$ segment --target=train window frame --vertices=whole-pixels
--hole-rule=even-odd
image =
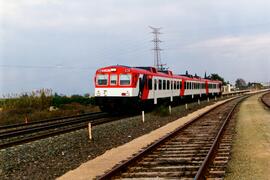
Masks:
[[[103,74],[97,74],[96,79],[96,85],[101,86],[107,86],[109,82],[109,74],[101,73]],[[102,76],[107,76],[106,80],[106,84],[100,84],[99,81],[99,77]]]
[[[110,74],[110,85],[113,86],[117,86],[118,76],[117,74]],[[112,83],[112,78],[112,77],[116,77],[117,78],[113,80],[115,83]]]
[[[132,79],[132,75],[129,73],[122,73],[124,74],[120,74],[119,77],[119,85],[122,86],[130,86],[131,84]],[[129,80],[129,84],[124,84],[121,82],[126,81],[128,80],[124,79],[123,81],[122,77],[124,76],[129,76],[130,77]]]

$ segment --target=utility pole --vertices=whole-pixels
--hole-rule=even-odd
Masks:
[[[150,32],[154,34],[154,39],[151,41],[154,42],[154,48],[151,50],[154,50],[154,66],[159,70],[163,70],[164,68],[162,63],[161,62],[161,58],[160,51],[163,50],[159,47],[159,43],[162,42],[159,38],[159,34],[161,34],[160,31],[161,28],[157,28],[149,26],[149,27],[154,31]]]

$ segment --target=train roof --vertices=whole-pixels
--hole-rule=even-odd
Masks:
[[[118,69],[120,69],[121,72],[135,72],[152,75],[154,76],[167,77],[181,78],[182,79],[196,81],[208,81],[220,83],[221,81],[209,79],[202,78],[198,76],[195,76],[183,74],[173,74],[173,72],[169,70],[158,71],[155,67],[150,67],[152,66],[146,67],[133,67],[121,65],[111,65],[113,66],[109,66],[97,69],[96,73],[101,72],[99,73],[114,72]]]

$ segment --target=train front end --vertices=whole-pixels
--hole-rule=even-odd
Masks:
[[[97,104],[103,112],[104,111],[113,113],[125,110],[131,107],[136,104],[138,96],[138,88],[136,87],[138,78],[136,74],[132,70],[132,68],[125,66],[111,66],[107,67],[101,68],[96,71],[95,80],[95,99]]]

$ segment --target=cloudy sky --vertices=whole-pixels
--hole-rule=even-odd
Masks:
[[[203,76],[204,72],[219,74],[232,83],[239,77],[243,78],[247,81],[270,81],[270,0],[228,0],[224,1],[204,0],[172,0],[168,1],[160,0],[32,0],[0,0],[0,94],[24,92],[42,88],[52,88],[55,92],[67,94],[83,94],[88,92],[93,93],[93,77],[96,69],[103,66],[118,64],[134,66],[153,66],[152,37],[151,31],[148,26],[162,27],[160,39],[164,42],[160,45],[164,49],[161,54],[163,63],[167,64],[174,72],[183,73],[187,70],[191,73],[196,73]]]

